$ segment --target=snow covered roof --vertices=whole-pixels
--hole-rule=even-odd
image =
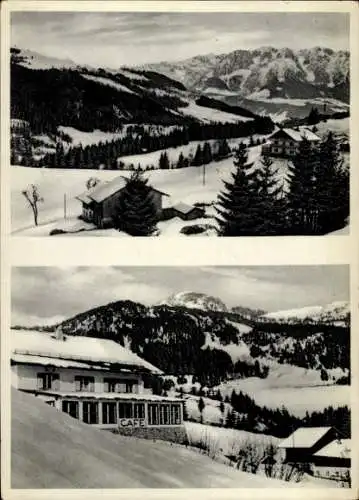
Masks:
[[[86,191],[80,194],[81,195],[76,196],[76,200],[77,199],[87,204],[90,204],[93,200],[89,197],[89,193],[90,192]]]
[[[103,201],[116,193],[125,187],[127,183],[128,179],[123,176],[117,176],[112,180],[98,183],[95,187],[75,197],[83,202],[88,204],[94,201],[98,203]],[[154,188],[151,185],[151,189],[160,193],[166,196],[168,196],[167,194]]]
[[[294,432],[280,443],[278,444],[279,448],[310,448],[329,431],[332,427],[301,427]]]
[[[60,391],[46,390],[46,394],[57,396],[64,398],[67,397],[85,399],[103,399],[126,400],[131,400],[150,401],[157,402],[161,401],[174,402],[182,402],[183,400],[175,397],[161,396],[150,394],[127,393],[107,392],[80,392],[80,393],[72,391]]]
[[[190,213],[192,211],[198,207],[192,206],[194,205],[189,205],[185,203],[181,202],[180,202],[173,206],[173,209],[181,213],[186,214]]]
[[[58,339],[50,334],[37,331],[12,330],[12,360],[16,362],[14,355],[20,355],[35,356],[39,358],[45,358],[44,360],[47,364],[50,359],[73,360],[83,362],[127,365],[148,371],[158,374],[163,373],[150,363],[144,360],[130,350],[111,340],[97,338],[77,336],[66,336],[62,339]]]
[[[319,136],[312,132],[311,130],[304,128],[297,130],[289,128],[284,128],[276,131],[271,137],[271,138],[278,134],[279,132],[283,132],[293,139],[294,140],[299,142],[303,140],[303,137],[310,141],[319,141],[321,140]]]
[[[117,192],[125,187],[127,183],[127,179],[122,176],[118,176],[111,181],[99,183],[95,188],[88,193],[88,197],[97,202],[100,202],[111,196]]]
[[[32,364],[37,364],[45,366],[52,366],[68,368],[97,369],[103,370],[108,368],[101,367],[95,365],[71,360],[59,359],[52,357],[40,356],[29,354],[16,354],[16,353],[12,355],[12,361],[16,363],[20,363],[25,364],[27,363]]]
[[[340,458],[351,458],[351,439],[339,439],[331,442],[318,451],[313,455],[318,456],[331,457]]]

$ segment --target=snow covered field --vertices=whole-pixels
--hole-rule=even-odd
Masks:
[[[234,389],[237,392],[241,391],[249,395],[259,405],[274,409],[284,407],[291,413],[299,417],[304,417],[306,412],[322,411],[329,406],[337,407],[346,405],[350,406],[350,386],[334,385],[306,385],[298,386],[301,382],[301,378],[298,377],[297,381],[298,385],[285,385],[286,381],[284,376],[282,381],[278,378],[277,383],[253,377],[251,378],[229,381],[219,386],[223,395],[230,395]],[[291,367],[293,370],[291,377],[294,378],[296,371],[296,367]]]
[[[62,223],[64,219],[64,198],[66,194],[67,212],[67,218],[77,218],[81,213],[81,204],[75,197],[86,189],[86,181],[94,175],[102,180],[111,180],[119,175],[130,176],[129,171],[104,171],[84,170],[38,169],[14,166],[11,169],[11,203],[12,211],[11,218],[13,234],[24,236],[35,236],[48,235],[50,230]],[[171,195],[173,203],[180,201],[188,203],[201,202],[213,202],[222,187],[222,178],[228,176],[233,167],[233,160],[229,158],[220,162],[206,166],[206,186],[202,182],[202,168],[196,167],[190,167],[185,169],[147,172],[146,176],[154,187]],[[37,184],[44,202],[39,205],[39,228],[34,228],[32,212],[21,192],[30,184]],[[167,227],[171,235],[172,233],[171,224],[176,224],[176,220],[162,222],[159,226],[166,236]],[[178,230],[185,225],[192,225],[193,223],[177,220]],[[204,219],[201,221],[209,224],[212,219]],[[91,231],[92,236],[96,232]]]
[[[86,182],[92,175],[102,180],[111,180],[119,175],[129,176],[131,172],[126,170],[116,171],[92,170],[39,169],[16,166],[11,166],[11,214],[12,234],[22,236],[47,236],[51,230],[61,227],[65,223],[69,228],[71,224],[78,224],[77,218],[81,213],[81,203],[74,198],[86,189]],[[233,157],[208,164],[205,168],[205,184],[203,184],[203,167],[190,167],[182,169],[159,170],[147,171],[145,175],[154,187],[170,195],[170,199],[166,198],[166,203],[175,204],[181,202],[192,204],[196,202],[211,203],[216,200],[218,194],[223,188],[223,180],[228,179],[233,169]],[[194,221],[183,221],[177,218],[162,222],[158,226],[163,236],[179,235],[182,227],[197,224],[215,225],[213,207],[208,207],[207,212],[208,218],[198,219]],[[36,184],[39,188],[40,194],[44,199],[43,203],[39,204],[39,227],[34,227],[32,212],[21,192],[30,184]],[[162,151],[158,151],[150,154],[125,157],[121,159],[127,164],[133,163],[145,165],[157,162]],[[187,146],[167,150],[171,161],[177,160],[180,152],[194,151],[198,143],[192,143]],[[278,159],[273,166],[278,170],[278,178],[280,182],[285,177],[286,162]],[[249,162],[259,162],[260,146],[249,148]],[[93,230],[89,233],[93,236],[113,233],[112,229],[108,231]],[[64,221],[64,197],[66,197],[66,211],[67,221]],[[240,139],[229,141],[234,148]],[[85,235],[83,230],[79,235]],[[207,233],[214,234],[213,230]]]

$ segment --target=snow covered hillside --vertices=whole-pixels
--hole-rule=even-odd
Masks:
[[[274,320],[278,322],[294,322],[298,320],[301,321],[309,321],[321,323],[325,323],[330,322],[336,324],[345,324],[345,321],[348,320],[350,313],[350,304],[346,301],[338,301],[322,306],[310,306],[296,309],[274,312],[268,313],[261,317],[262,320]]]
[[[350,386],[334,385],[323,385],[320,379],[320,374],[313,372],[306,375],[305,370],[291,365],[283,365],[281,371],[282,375],[277,377],[275,373],[264,380],[254,377],[243,379],[232,380],[222,383],[219,387],[222,394],[230,396],[233,390],[237,392],[241,391],[253,398],[258,405],[273,409],[285,407],[290,413],[301,418],[305,416],[306,412],[322,411],[329,406],[337,407],[346,405],[350,407],[351,399],[351,391]]]
[[[280,481],[272,480],[242,472],[215,462],[197,452],[178,446],[171,446],[164,442],[155,442],[123,437],[92,428],[49,406],[32,396],[12,389],[11,459],[11,488],[56,488],[61,489],[84,488],[157,488],[242,487],[273,487],[283,485]]]

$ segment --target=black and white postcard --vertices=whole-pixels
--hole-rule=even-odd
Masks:
[[[4,500],[113,498],[117,500],[262,499],[354,500],[358,498],[359,444],[358,352],[359,304],[358,160],[359,6],[353,1],[138,1],[63,1],[7,0],[1,6],[1,487]]]
[[[10,65],[12,233],[17,236],[260,236],[347,234],[349,230],[350,82],[350,14],[345,12],[40,12],[11,12]]]
[[[11,483],[13,488],[281,488],[285,487],[349,488],[351,484],[350,333],[349,266],[155,267],[45,267],[15,267],[12,274],[11,357],[12,392],[11,445]]]

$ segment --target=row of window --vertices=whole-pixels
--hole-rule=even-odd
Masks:
[[[289,155],[293,155],[297,152],[296,151],[295,149],[290,149],[286,148],[286,149],[274,147],[272,147],[272,152],[275,153],[284,153]]]
[[[89,424],[116,424],[119,419],[128,418],[145,419],[145,403],[83,401],[82,404],[82,421]],[[177,425],[181,424],[181,413],[180,404],[176,403],[148,403],[148,425]],[[74,418],[80,419],[80,401],[62,401],[62,410]],[[100,420],[99,405],[102,404],[102,423]]]
[[[291,140],[277,139],[273,139],[273,144],[281,146],[291,146],[296,143],[295,142]]]
[[[110,378],[104,378],[104,392],[133,393],[138,392],[138,384],[136,380],[125,380]],[[39,390],[60,390],[60,379],[59,374],[51,373],[37,373],[37,385]],[[75,386],[75,391],[80,392],[95,392],[95,378],[91,376],[74,376]]]

